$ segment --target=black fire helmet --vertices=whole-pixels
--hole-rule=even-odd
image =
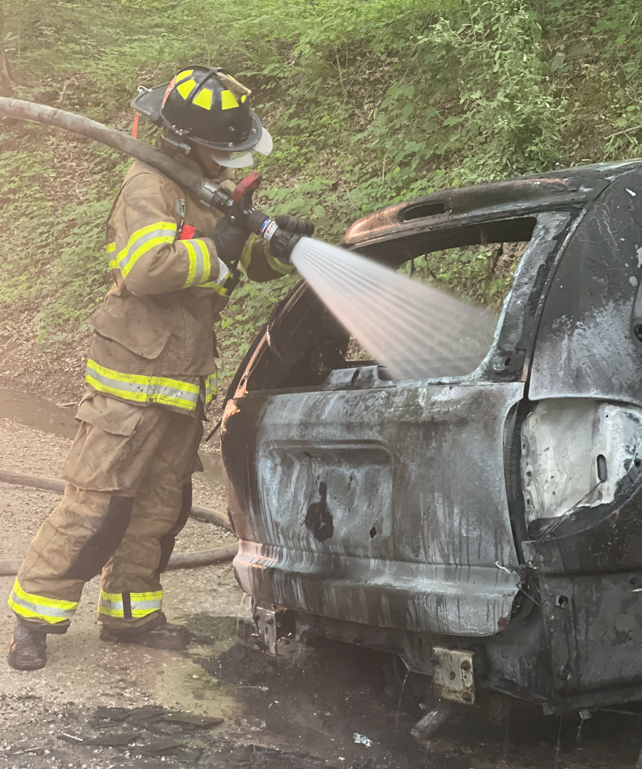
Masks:
[[[182,70],[168,83],[141,92],[131,103],[132,107],[169,133],[173,138],[181,142],[196,143],[221,152],[243,152],[251,149],[259,143],[263,131],[261,122],[249,105],[249,96],[251,92],[223,69],[192,66]]]

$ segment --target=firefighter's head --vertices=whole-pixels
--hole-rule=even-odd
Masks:
[[[186,151],[195,151],[201,160],[210,159],[220,166],[240,168],[252,165],[252,151],[268,155],[272,148],[272,138],[248,103],[251,91],[222,69],[197,66],[189,66],[180,71],[169,83],[142,92],[131,102],[134,109],[150,118],[152,122],[163,128],[165,138],[171,144]]]

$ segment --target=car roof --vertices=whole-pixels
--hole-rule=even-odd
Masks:
[[[343,246],[377,254],[377,244],[415,239],[419,234],[425,242],[433,232],[437,239],[434,248],[443,248],[456,241],[455,231],[489,220],[516,220],[516,229],[506,228],[506,240],[529,239],[521,234],[519,222],[547,210],[560,210],[583,207],[596,198],[616,176],[633,171],[642,171],[642,159],[588,165],[509,180],[444,190],[422,197],[396,204],[361,218],[351,225],[344,236]],[[447,237],[447,231],[451,231],[453,238]]]

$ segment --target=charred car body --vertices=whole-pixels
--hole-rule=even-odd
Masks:
[[[386,209],[354,223],[343,244],[394,267],[435,250],[476,244],[529,241],[501,313],[493,345],[481,365],[467,377],[391,382],[376,363],[346,361],[347,336],[306,286],[299,286],[278,308],[240,367],[224,416],[222,442],[233,526],[241,544],[234,565],[240,584],[252,598],[263,640],[274,647],[282,634],[309,632],[398,653],[410,670],[432,675],[440,696],[473,704],[481,686],[543,705],[550,712],[566,712],[642,699],[642,162],[586,167],[523,179],[443,192]]]

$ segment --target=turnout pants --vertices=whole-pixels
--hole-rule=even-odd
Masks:
[[[101,622],[123,630],[156,625],[160,620],[163,594],[160,579],[174,547],[175,537],[185,525],[191,508],[191,472],[202,468],[197,453],[202,433],[201,419],[177,413],[156,405],[136,406],[90,391],[82,400],[76,416],[81,425],[62,473],[67,483],[63,499],[44,522],[35,537],[19,570],[9,602],[14,612],[43,632],[64,634],[77,608],[85,582],[102,572],[98,617]]]

